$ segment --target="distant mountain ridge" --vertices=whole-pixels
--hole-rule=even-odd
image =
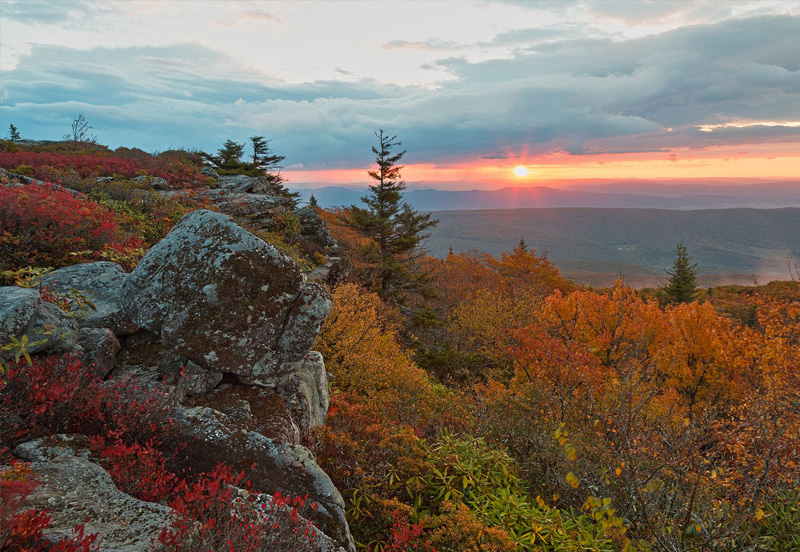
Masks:
[[[800,259],[800,208],[676,210],[629,208],[546,208],[542,209],[511,209],[444,211],[434,212],[440,224],[432,230],[425,247],[435,256],[445,256],[450,247],[457,252],[475,249],[495,255],[512,249],[522,237],[531,249],[546,253],[566,276],[584,284],[609,285],[619,274],[635,285],[658,285],[666,279],[664,269],[671,265],[676,244],[682,241],[699,266],[703,285],[727,282],[749,283],[788,278],[787,258]]]
[[[719,192],[711,185],[701,185],[697,187],[679,186],[658,186],[654,188],[660,193],[623,192],[599,190],[600,185],[584,185],[581,189],[571,188],[558,189],[546,186],[524,187],[507,187],[495,190],[480,190],[458,191],[427,189],[412,189],[405,191],[405,200],[413,207],[421,211],[533,208],[574,208],[589,207],[612,208],[644,208],[686,210],[705,209],[722,209],[739,207],[760,208],[800,207],[800,186],[718,186]],[[300,191],[302,201],[307,201],[313,193],[321,207],[333,207],[358,203],[367,190],[336,186]]]

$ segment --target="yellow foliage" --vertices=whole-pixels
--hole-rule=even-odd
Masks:
[[[430,417],[441,390],[436,388],[426,373],[415,364],[408,353],[402,349],[397,339],[396,330],[387,319],[385,313],[386,307],[378,296],[354,284],[344,284],[334,290],[332,310],[322,329],[315,346],[324,356],[328,370],[334,375],[336,385],[340,390],[351,392],[361,399],[374,402],[384,409],[387,416],[415,425]]]

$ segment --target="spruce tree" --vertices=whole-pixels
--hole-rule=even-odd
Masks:
[[[271,152],[269,144],[270,140],[266,140],[263,136],[252,136],[250,139],[253,151],[252,156],[252,168],[264,171],[271,182],[279,183],[283,181],[279,172],[275,173],[269,172],[275,169],[279,169],[279,165],[285,158],[285,156],[276,155]]]
[[[17,141],[22,140],[17,127],[12,122],[9,127],[9,131],[8,138],[11,141]]]
[[[405,154],[405,150],[396,153],[392,150],[402,144],[393,136],[388,136],[382,128],[375,134],[378,139],[378,146],[372,148],[377,166],[375,170],[367,171],[376,184],[370,185],[368,195],[361,198],[366,207],[351,205],[350,210],[349,225],[363,235],[371,239],[374,244],[372,259],[377,273],[374,283],[382,296],[400,302],[404,291],[419,288],[427,282],[427,275],[418,271],[415,262],[425,254],[418,244],[428,236],[423,231],[436,225],[439,221],[431,220],[431,214],[421,214],[402,200],[402,193],[406,186],[401,177],[402,166],[398,164]]]
[[[237,143],[230,139],[227,139],[219,150],[217,155],[220,168],[225,169],[234,170],[243,166],[241,159],[244,152],[244,144]]]
[[[667,302],[674,304],[692,302],[697,290],[697,264],[691,262],[693,258],[689,256],[682,242],[676,246],[674,251],[676,255],[671,268],[665,272],[670,276],[667,284],[661,288],[661,290]]]

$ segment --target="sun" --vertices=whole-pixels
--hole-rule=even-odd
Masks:
[[[528,169],[524,166],[520,165],[515,167],[514,166],[513,173],[518,177],[524,177],[528,175],[529,173]]]

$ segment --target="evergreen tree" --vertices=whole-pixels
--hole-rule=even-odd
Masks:
[[[279,165],[285,158],[285,156],[274,155],[271,151],[269,145],[270,141],[261,136],[252,136],[250,139],[253,150],[252,157],[252,165],[254,169],[264,170],[268,178],[275,183],[279,183],[283,181],[279,173],[276,174],[269,171],[279,169]]]
[[[439,221],[431,220],[430,214],[421,214],[402,200],[402,193],[406,186],[401,177],[402,166],[398,165],[407,151],[393,152],[393,148],[402,145],[394,136],[389,136],[381,129],[375,134],[378,139],[378,147],[371,148],[378,168],[367,172],[376,183],[369,186],[369,194],[361,198],[366,207],[351,205],[350,210],[349,225],[374,242],[373,262],[377,271],[376,285],[383,296],[400,302],[403,291],[419,288],[428,281],[427,275],[416,270],[415,261],[425,254],[419,246],[420,242],[428,236],[423,231],[436,225]]]
[[[218,151],[219,166],[224,169],[235,169],[242,166],[241,158],[244,153],[244,144],[237,143],[230,139],[227,139]]]
[[[318,207],[318,202],[315,196],[312,194],[309,199],[309,206],[312,207]]]
[[[245,150],[245,144],[235,142],[228,138],[215,155],[203,152],[199,153],[205,161],[212,166],[222,175],[245,175],[255,177],[263,177],[269,185],[266,193],[281,196],[291,200],[290,207],[295,209],[299,193],[290,191],[282,184],[285,180],[277,173],[269,172],[274,169],[279,168],[278,164],[286,157],[272,154],[269,147],[269,140],[265,140],[263,136],[254,136],[250,138],[253,150],[252,161],[242,160]]]
[[[9,131],[8,138],[11,141],[17,141],[22,140],[17,127],[12,122],[9,127]]]
[[[670,276],[667,284],[661,288],[661,290],[667,302],[675,304],[680,303],[684,303],[692,301],[697,291],[697,264],[691,262],[693,258],[689,256],[682,242],[676,246],[674,251],[676,255],[671,269],[665,271]]]

